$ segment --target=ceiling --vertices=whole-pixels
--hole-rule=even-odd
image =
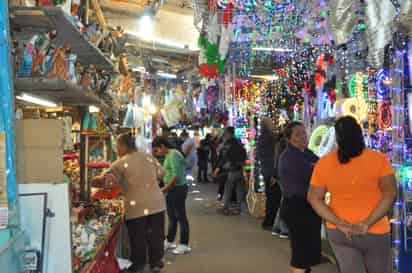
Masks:
[[[148,1],[132,0],[105,0],[99,0],[105,17],[111,27],[122,26],[129,35],[128,58],[130,64],[140,65],[143,61],[141,57],[147,58],[151,56],[151,61],[160,65],[158,69],[175,71],[188,70],[197,63],[197,46],[198,32],[193,23],[193,12],[191,0],[171,0],[159,2],[156,8],[151,20],[146,16],[151,7],[141,3]]]

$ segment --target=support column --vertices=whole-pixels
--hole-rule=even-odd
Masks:
[[[3,194],[0,193],[0,210],[8,209],[9,217],[8,229],[0,230],[0,247],[10,240],[13,235],[12,228],[17,230],[18,224],[17,197],[17,188],[15,162],[15,150],[14,109],[14,100],[12,68],[9,43],[10,45],[8,6],[8,1],[0,1],[0,67],[3,67],[0,70],[0,162],[5,162],[0,165],[0,191],[3,187]]]

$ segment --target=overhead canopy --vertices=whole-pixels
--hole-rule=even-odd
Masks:
[[[54,79],[37,77],[35,78],[15,78],[15,89],[17,94],[24,93],[30,94],[36,96],[49,100],[56,103],[60,103],[64,105],[71,106],[81,106],[94,105],[99,106],[103,103],[97,96],[92,93],[88,93],[83,91],[80,86],[76,85],[64,80],[60,79]]]
[[[70,17],[63,12],[60,8],[11,8],[10,19],[13,38],[20,40],[29,41],[34,34],[43,33],[54,29],[57,30],[57,38],[52,42],[58,46],[64,46],[67,42],[71,47],[73,52],[77,54],[77,60],[83,65],[93,64],[98,68],[109,71],[113,71],[113,63],[103,55],[101,51],[89,41],[87,39],[73,24]]]

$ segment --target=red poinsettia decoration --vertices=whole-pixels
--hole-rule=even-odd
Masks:
[[[233,16],[233,10],[234,6],[232,2],[229,2],[225,7],[223,10],[222,17],[222,21],[224,26],[227,27],[232,22]]]
[[[217,65],[213,64],[214,65],[205,64],[201,64],[199,68],[199,74],[204,77],[208,79],[211,79],[216,78],[219,76],[218,69]]]

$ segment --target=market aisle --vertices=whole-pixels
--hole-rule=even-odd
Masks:
[[[194,252],[188,256],[181,256],[177,257],[169,255],[166,258],[167,265],[164,272],[169,273],[288,273],[289,250],[288,241],[273,238],[270,233],[261,231],[258,221],[248,216],[236,217],[238,216],[224,217],[216,214],[215,209],[215,185],[198,185],[191,190],[196,192],[190,194],[188,204],[191,227],[191,244]],[[338,272],[335,266],[330,264],[324,264],[314,269],[312,273],[336,273]]]

